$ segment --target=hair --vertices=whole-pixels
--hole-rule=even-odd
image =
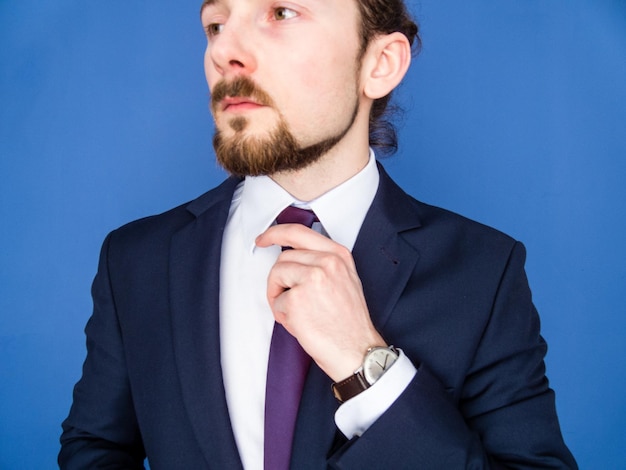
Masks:
[[[415,54],[419,52],[421,45],[421,40],[419,34],[419,28],[408,12],[403,0],[356,0],[361,16],[361,53],[364,54],[369,44],[376,36],[400,32],[406,36]],[[391,155],[397,150],[398,142],[396,129],[391,120],[392,115],[399,112],[400,108],[390,104],[392,92],[385,96],[374,101],[369,118],[369,141],[371,146],[376,148],[383,155]]]

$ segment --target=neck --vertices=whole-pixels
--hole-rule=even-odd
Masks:
[[[335,146],[315,162],[300,170],[293,170],[275,173],[269,176],[279,185],[297,199],[303,201],[312,201],[351,178],[363,169],[369,161],[369,107],[362,105],[354,123],[351,128]]]
[[[295,171],[288,171],[276,173],[269,176],[279,185],[297,199],[303,201],[312,201],[351,178],[365,167],[369,159],[369,146],[366,140],[362,145],[348,145],[342,141],[317,161],[303,169]]]

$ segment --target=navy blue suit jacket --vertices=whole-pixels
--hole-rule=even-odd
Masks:
[[[374,324],[388,342],[401,348],[419,369],[415,378],[391,408],[361,437],[347,440],[337,431],[333,417],[338,405],[331,392],[331,380],[315,365],[309,373],[301,403],[291,459],[293,469],[576,468],[576,464],[563,442],[555,410],[553,393],[544,374],[545,343],[539,334],[539,323],[524,271],[524,246],[499,232],[446,211],[417,202],[398,187],[381,168],[380,186],[357,239],[353,254]],[[192,202],[156,216],[133,222],[109,234],[102,248],[98,272],[93,285],[94,311],[86,328],[88,352],[82,377],[75,388],[73,406],[64,424],[59,462],[62,468],[141,468],[146,453],[152,469],[235,469],[242,468],[229,420],[220,365],[218,296],[221,239],[237,179],[231,179]]]

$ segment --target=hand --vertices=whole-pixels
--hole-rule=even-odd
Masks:
[[[352,255],[347,248],[304,226],[296,224],[282,224],[271,227],[255,240],[258,247],[267,247],[271,245],[288,246],[294,248],[282,252],[270,272],[268,279],[267,297],[276,321],[282,324],[300,343],[304,349],[330,378],[337,382],[347,378],[359,367],[368,348],[387,345],[372,324]]]

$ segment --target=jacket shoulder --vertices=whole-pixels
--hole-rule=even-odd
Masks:
[[[510,245],[514,244],[516,241],[513,237],[495,228],[450,210],[439,207],[422,202],[414,198],[411,198],[415,208],[423,222],[423,228],[427,230],[439,230],[452,236],[459,236],[483,239],[487,242],[495,242]]]

